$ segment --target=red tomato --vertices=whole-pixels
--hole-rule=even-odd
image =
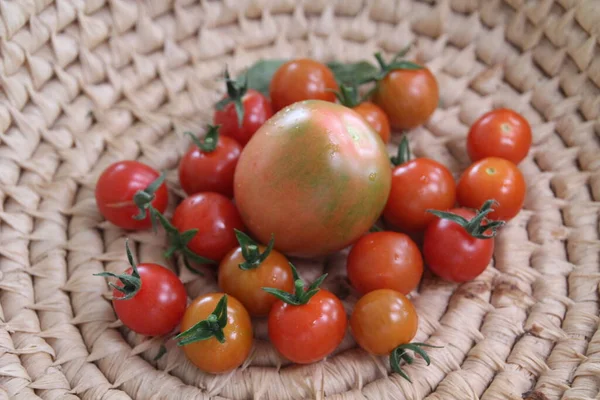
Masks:
[[[517,164],[521,162],[527,155],[531,146],[532,138],[531,128],[527,120],[518,113],[509,109],[496,109],[485,114],[481,117],[471,126],[467,140],[467,147],[468,153],[472,161],[477,161],[489,157],[497,157],[505,159]]]
[[[215,124],[221,125],[220,132],[225,136],[231,137],[243,146],[248,142],[260,126],[274,114],[271,105],[265,96],[253,89],[249,89],[241,98],[244,111],[243,116],[243,121],[240,127],[234,102],[228,104],[221,110],[216,110],[213,119]]]
[[[233,139],[226,136],[222,136],[218,138],[215,150],[204,151],[195,144],[192,145],[182,159],[179,165],[179,178],[182,189],[189,195],[204,192],[216,192],[229,197],[233,197],[233,179],[235,170],[242,147]]]
[[[411,129],[426,122],[439,105],[439,91],[437,81],[429,69],[424,67],[419,69],[392,68],[379,83],[373,95],[373,102],[382,108],[389,118],[392,127],[400,130]]]
[[[129,230],[148,229],[151,225],[149,212],[144,219],[137,220],[133,217],[139,214],[139,209],[133,201],[136,194],[145,190],[160,177],[159,173],[150,167],[137,161],[121,161],[110,165],[100,176],[96,185],[95,194],[97,206],[100,212],[108,221],[121,228]],[[154,197],[150,204],[161,213],[165,211],[168,201],[168,192],[166,186],[163,182],[153,194]]]
[[[280,300],[276,301],[269,314],[268,325],[269,338],[277,350],[286,358],[298,364],[307,364],[323,359],[335,350],[344,338],[347,326],[347,317],[341,301],[332,293],[324,289],[320,289],[306,304],[300,305],[288,304]]]
[[[222,315],[226,321],[226,325],[220,329],[220,332],[211,332],[213,335],[206,339],[187,344],[179,343],[188,359],[200,369],[208,373],[217,374],[228,372],[240,366],[249,356],[253,342],[253,334],[250,316],[241,303],[232,296],[227,296],[226,315]],[[181,323],[181,331],[185,332],[201,321],[207,320],[211,314],[213,314],[224,294],[220,293],[211,293],[196,298],[188,307]],[[219,341],[215,335],[222,334],[223,342]],[[187,339],[186,335],[182,333],[177,338]]]
[[[379,289],[392,289],[407,295],[418,286],[423,273],[423,261],[419,248],[408,236],[402,233],[383,231],[368,234],[359,239],[350,252],[347,261],[347,269],[348,277],[352,285],[362,294]]]
[[[398,346],[409,343],[417,333],[418,325],[418,317],[414,306],[402,293],[389,289],[380,289],[368,293],[357,301],[350,319],[350,325],[353,335],[357,342],[363,349],[372,354],[379,355],[389,354]]]
[[[456,197],[456,187],[453,176],[445,166],[433,160],[425,158],[418,158],[410,161],[399,160],[400,164],[393,170],[391,191],[383,213],[384,219],[392,225],[406,232],[414,233],[423,231],[434,218],[432,214],[425,212],[429,209],[447,210],[455,205]],[[408,142],[404,142],[402,145],[408,146]]]
[[[275,73],[272,78],[270,85],[270,97],[272,102],[273,110],[278,111],[289,105],[299,101],[313,99],[334,102],[336,98],[334,91],[339,89],[332,71],[327,66],[317,61],[310,59],[296,59],[283,64]]]
[[[198,194],[185,198],[175,210],[172,220],[172,224],[181,233],[193,229],[199,229],[195,235],[188,244],[190,250],[198,255],[218,262],[230,251],[237,246],[237,242],[234,229],[244,230],[243,223],[235,206],[229,199],[218,193],[207,192]]]
[[[386,148],[363,118],[349,108],[333,103],[314,100],[294,104],[273,116],[255,135],[253,139],[242,151],[234,179],[234,196],[244,222],[259,242],[266,243],[273,233],[276,238],[276,249],[288,255],[305,256],[323,255],[346,247],[368,231],[381,214],[390,190],[391,172]]]
[[[446,280],[456,282],[465,282],[473,279],[482,273],[491,261],[494,249],[494,238],[485,238],[481,235],[474,236],[468,231],[474,231],[475,226],[468,230],[462,225],[450,219],[442,218],[436,218],[427,228],[424,235],[423,252],[425,263],[433,273]],[[448,211],[461,217],[470,222],[476,215],[471,209],[458,208]],[[493,235],[484,230],[483,234]]]
[[[487,199],[495,199],[498,204],[493,212],[488,215],[488,219],[499,220],[510,220],[518,214],[524,203],[526,192],[526,185],[523,175],[514,163],[500,158],[489,157],[476,162],[464,171],[457,185],[457,200],[461,206],[469,208],[480,208]]]
[[[364,102],[352,108],[365,119],[369,124],[380,136],[384,143],[388,143],[390,139],[391,133],[390,123],[388,117],[380,107],[370,102]]]
[[[253,242],[249,244],[239,240],[239,235],[246,235],[238,232],[238,240],[241,246],[229,252],[220,263],[218,274],[218,283],[223,291],[238,298],[252,316],[266,316],[277,298],[261,289],[265,287],[270,287],[292,293],[294,289],[294,281],[288,259],[282,254],[272,249],[268,250],[265,246],[259,245]],[[256,246],[256,256],[245,258],[244,253],[250,253],[249,246]]]

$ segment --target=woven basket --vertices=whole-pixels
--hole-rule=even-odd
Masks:
[[[600,0],[440,0],[436,1],[350,0],[179,0],[0,0],[0,319],[0,398],[22,399],[315,399],[564,399],[600,399],[600,333],[598,326],[600,159]],[[227,375],[205,375],[187,361],[181,350],[170,342],[166,355],[154,362],[163,340],[134,335],[115,318],[105,280],[92,275],[102,271],[122,272],[127,267],[123,241],[129,236],[138,260],[159,262],[177,270],[191,298],[217,289],[214,272],[206,269],[204,278],[163,259],[165,237],[148,232],[125,232],[104,221],[95,205],[93,191],[98,174],[113,161],[136,158],[158,169],[169,171],[170,211],[183,195],[174,169],[189,144],[183,131],[202,132],[225,85],[218,79],[226,63],[234,75],[261,58],[315,57],[321,61],[370,59],[374,52],[394,53],[413,42],[409,56],[427,64],[440,83],[441,106],[425,125],[408,133],[415,153],[442,161],[457,175],[469,164],[464,142],[469,125],[489,109],[506,106],[521,112],[532,124],[535,146],[521,166],[529,187],[525,208],[498,237],[494,263],[477,280],[461,285],[446,283],[426,274],[418,293],[412,294],[421,322],[416,339],[445,347],[429,350],[434,363],[427,368],[421,359],[405,368],[413,384],[392,373],[385,357],[373,357],[356,347],[349,333],[336,353],[323,362],[305,366],[288,365],[267,341],[265,321],[255,321],[255,348],[244,367]],[[307,281],[328,269],[327,287],[341,295],[349,311],[356,300],[345,279],[345,251],[324,260],[297,261]],[[395,135],[390,151],[399,141]]]

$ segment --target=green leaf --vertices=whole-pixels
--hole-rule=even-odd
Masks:
[[[379,71],[376,66],[366,61],[362,61],[354,63],[342,63],[334,61],[327,64],[327,65],[332,71],[338,83],[352,86],[355,85],[359,85],[374,80],[377,76]]]
[[[276,70],[288,60],[276,59],[269,59],[267,60],[259,60],[243,73],[237,77],[237,81],[240,85],[247,81],[247,85],[248,89],[253,89],[258,91],[267,96],[269,95],[269,85]]]

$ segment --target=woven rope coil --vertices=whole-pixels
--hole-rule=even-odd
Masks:
[[[224,0],[150,0],[0,0],[0,399],[294,399],[313,398],[350,399],[556,399],[571,400],[600,399],[600,335],[598,318],[600,171],[600,1],[596,0],[440,0],[436,1],[382,0]],[[289,366],[268,343],[265,321],[255,321],[256,346],[245,367],[223,376],[205,375],[188,362],[176,345],[155,362],[162,340],[139,337],[120,325],[112,309],[105,280],[92,274],[104,271],[121,272],[127,267],[123,241],[129,236],[137,260],[163,262],[164,237],[150,232],[127,233],[102,220],[92,194],[97,176],[113,161],[136,158],[158,169],[169,170],[170,211],[182,195],[174,168],[189,144],[183,131],[202,131],[224,86],[217,79],[226,64],[235,74],[262,58],[290,58],[304,55],[323,60],[355,61],[367,58],[377,50],[393,53],[413,42],[409,56],[426,63],[439,80],[442,105],[425,125],[409,133],[415,154],[444,162],[457,176],[468,164],[464,141],[469,125],[490,108],[508,106],[522,113],[532,124],[535,146],[521,166],[529,187],[525,208],[499,236],[493,265],[474,281],[459,286],[427,276],[413,298],[421,320],[416,340],[445,346],[429,351],[434,363],[427,368],[421,360],[405,368],[413,384],[390,372],[385,358],[375,358],[358,349],[349,334],[334,356],[309,366]],[[327,288],[342,294],[349,311],[356,300],[345,280],[345,252],[324,260],[296,261],[307,281],[328,270]],[[217,289],[213,270],[201,277],[173,264],[192,298]]]

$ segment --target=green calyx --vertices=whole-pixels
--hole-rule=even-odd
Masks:
[[[109,281],[109,286],[123,294],[123,296],[114,298],[114,300],[128,300],[134,297],[138,293],[141,288],[142,284],[141,278],[138,272],[137,267],[132,254],[128,245],[128,240],[127,238],[125,243],[126,247],[126,252],[129,263],[132,268],[132,274],[116,274],[109,272],[105,272],[94,274],[94,276],[111,277],[119,279],[124,286],[119,286]]]
[[[218,142],[219,138],[219,131],[220,125],[213,126],[209,124],[208,126],[208,130],[204,138],[200,139],[195,135],[191,132],[185,132],[191,139],[194,144],[198,147],[201,152],[208,153],[213,152],[217,147]]]
[[[383,55],[378,51],[374,56],[380,68],[380,72],[375,78],[376,81],[379,81],[383,79],[391,72],[397,70],[414,70],[423,69],[423,66],[409,61],[403,60],[402,59],[408,52],[411,46],[407,46],[396,54],[391,61],[388,63],[384,60]]]
[[[397,155],[390,158],[390,160],[394,166],[398,166],[405,163],[409,161],[411,156],[409,143],[406,136],[404,134],[398,147]]]
[[[175,337],[178,346],[184,346],[192,343],[209,339],[214,337],[221,343],[225,343],[225,338],[223,330],[227,324],[227,295],[223,295],[212,313],[204,320],[200,321],[185,331]]]
[[[175,252],[179,252],[183,257],[184,265],[190,270],[194,270],[189,263],[189,259],[200,264],[209,264],[213,265],[218,263],[216,261],[200,256],[189,249],[188,244],[191,241],[198,231],[198,229],[191,229],[182,233],[170,223],[165,216],[152,207],[150,208],[151,218],[154,221],[158,221],[166,231],[170,245],[164,254],[166,258],[171,258]]]
[[[132,217],[136,220],[142,220],[146,218],[147,212],[155,198],[155,193],[158,189],[163,183],[166,176],[163,172],[159,177],[150,184],[146,189],[136,192],[133,198],[134,203],[139,208],[139,213]]]
[[[227,104],[234,103],[238,121],[238,126],[242,126],[244,115],[243,98],[248,90],[248,85],[247,76],[246,74],[243,82],[238,82],[230,77],[228,70],[226,69],[224,74],[226,83],[227,92],[227,96],[215,105],[216,110],[222,110]]]
[[[439,346],[435,346],[423,343],[408,343],[396,347],[390,354],[390,363],[392,370],[400,375],[405,379],[412,383],[411,379],[408,376],[401,368],[400,363],[403,361],[410,365],[414,362],[414,358],[407,353],[408,349],[412,352],[421,356],[428,367],[431,362],[430,358],[426,352],[421,347],[442,348]]]
[[[239,268],[243,271],[258,268],[262,262],[266,260],[272,251],[274,244],[274,236],[272,235],[268,245],[262,253],[260,252],[258,243],[244,233],[236,229],[234,229],[235,234],[241,249],[242,255],[246,261],[239,264]]]
[[[463,227],[466,231],[469,234],[475,238],[482,239],[489,239],[493,238],[497,235],[498,231],[505,223],[505,221],[489,221],[486,217],[489,213],[493,212],[492,206],[497,203],[495,200],[491,199],[486,201],[473,218],[469,220],[459,215],[449,212],[445,212],[437,210],[426,210],[440,218],[446,219],[456,223]],[[487,231],[491,231],[491,233],[486,233]]]
[[[265,291],[273,295],[287,304],[295,305],[297,306],[307,304],[312,297],[320,290],[320,286],[326,278],[328,274],[324,274],[315,280],[306,290],[304,289],[305,285],[304,281],[300,278],[294,265],[290,262],[289,264],[291,268],[294,280],[295,289],[295,293],[293,294],[274,288],[261,288]]]
[[[343,84],[340,87],[339,91],[334,91],[335,94],[341,105],[345,106],[349,108],[353,108],[366,101],[370,94],[369,92],[366,96],[360,97],[359,94],[358,85],[355,84],[351,86]]]

